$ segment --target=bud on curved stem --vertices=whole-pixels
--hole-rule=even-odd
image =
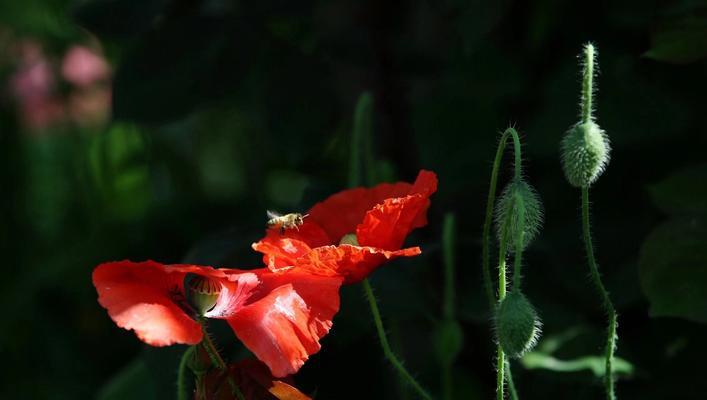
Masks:
[[[496,206],[496,214],[495,218],[497,235],[500,242],[503,228],[502,224],[508,219],[509,223],[507,229],[508,239],[512,245],[507,247],[509,252],[521,251],[525,249],[539,231],[543,217],[542,206],[536,191],[522,179],[514,178],[504,189],[500,198]],[[520,248],[516,247],[517,242],[521,244]]]

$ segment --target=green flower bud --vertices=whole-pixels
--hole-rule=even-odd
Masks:
[[[541,333],[541,323],[535,310],[525,296],[519,291],[513,291],[506,296],[501,302],[496,311],[496,332],[499,343],[505,353],[514,358],[519,358],[534,347]]]
[[[184,277],[184,287],[186,300],[189,304],[199,315],[203,315],[209,311],[215,306],[221,291],[221,287],[220,283],[205,276],[189,273]]]
[[[595,122],[591,121],[584,123],[579,123],[571,128],[561,142],[561,160],[564,173],[570,184],[576,187],[589,187],[602,174],[610,159],[610,145],[608,137],[605,133]]]
[[[503,229],[505,224],[507,231],[506,243],[509,252],[514,252],[518,237],[522,231],[523,235],[522,245],[524,250],[538,233],[542,223],[543,215],[542,205],[536,191],[522,179],[515,179],[505,187],[496,205],[495,216],[496,231],[498,240],[502,241]],[[521,205],[522,207],[522,221],[521,218]]]
[[[341,238],[339,245],[344,245],[345,244],[355,246],[359,246],[359,243],[357,239],[357,235],[354,233],[350,233],[345,235]]]

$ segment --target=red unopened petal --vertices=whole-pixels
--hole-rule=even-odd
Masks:
[[[419,247],[413,247],[392,251],[388,251],[376,248],[346,245],[326,246],[315,249],[297,261],[297,269],[321,276],[343,276],[345,285],[358,282],[367,277],[371,272],[384,263],[397,257],[407,257],[419,255],[421,251]]]
[[[134,331],[141,340],[153,346],[164,346],[176,343],[193,344],[200,342],[202,335],[201,327],[173,302],[169,292],[174,288],[180,288],[185,273],[178,271],[172,273],[164,265],[150,261],[139,263],[123,261],[100,264],[93,272],[93,282],[99,296],[98,301],[108,312],[110,316],[119,327]]]
[[[261,283],[257,294],[253,296],[252,300],[228,321],[239,339],[262,361],[268,366],[275,377],[282,377],[297,372],[311,354],[316,353],[320,348],[319,339],[327,333],[332,325],[332,320],[339,307],[339,296],[338,291],[341,284],[341,278],[316,276],[298,271],[275,273],[265,270],[258,270]]]

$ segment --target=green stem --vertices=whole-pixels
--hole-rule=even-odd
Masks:
[[[493,214],[499,170],[508,137],[512,136],[514,141],[515,169],[515,178],[520,179],[522,175],[521,172],[521,149],[519,136],[514,128],[508,128],[502,135],[498,145],[493,165],[487,202],[482,238],[482,266],[484,286],[488,300],[490,309],[494,308],[496,304],[496,296],[494,295],[492,281],[490,271],[490,234],[493,218]]]
[[[205,323],[203,321],[201,324],[203,334],[202,345],[211,360],[212,364],[222,372],[225,374],[233,395],[237,397],[238,400],[246,400],[232,376],[228,373],[228,369],[227,365],[221,357],[218,351],[212,341],[206,329]]]
[[[178,367],[177,384],[177,400],[188,400],[189,396],[188,391],[186,380],[186,374],[187,372],[189,359],[193,356],[195,350],[195,346],[190,346],[183,354]]]
[[[506,377],[509,391],[510,397],[513,400],[518,400],[518,396],[514,383],[513,378],[511,373],[510,362],[509,360],[506,360],[506,367],[505,369],[506,373]]]
[[[515,205],[518,207],[518,231],[516,236],[513,281],[513,290],[520,290],[521,273],[522,263],[523,245],[525,230],[524,224],[525,220],[525,208],[522,199],[518,198]]]
[[[443,315],[445,319],[450,320],[454,319],[455,312],[454,307],[455,290],[454,287],[454,267],[455,261],[454,254],[455,218],[454,213],[447,213],[444,220],[443,229],[443,236],[442,240],[443,244],[444,272],[444,292]]]
[[[496,297],[493,292],[490,270],[490,233],[493,215],[499,170],[508,138],[512,136],[514,144],[514,177],[519,180],[522,176],[521,165],[522,160],[520,140],[515,128],[509,127],[502,135],[498,145],[493,165],[487,202],[482,238],[482,266],[484,286],[490,309],[495,309],[497,302]],[[499,277],[498,302],[505,297],[506,289],[506,254],[505,231],[500,244],[499,259]],[[505,356],[499,344],[497,350],[497,395],[499,400],[504,400],[504,378]],[[512,385],[512,375],[508,373],[509,386]]]
[[[510,220],[510,214],[509,214],[503,224],[501,238],[499,246],[498,282],[498,290],[499,304],[506,297],[506,255],[507,249],[506,245],[508,233],[507,230]],[[497,400],[504,400],[504,388],[505,378],[512,379],[512,374],[504,372],[507,362],[502,348],[499,341],[497,345]]]
[[[581,97],[582,123],[587,123],[592,119],[593,83],[595,54],[594,47],[590,42],[584,46],[584,62]]]
[[[366,297],[369,303],[380,342],[383,352],[385,356],[397,371],[400,377],[416,391],[420,397],[427,400],[433,399],[421,386],[404,367],[402,363],[393,352],[386,336],[376,299],[368,279],[363,279],[362,284]]]
[[[444,298],[443,307],[443,317],[445,321],[454,321],[455,311],[454,302],[455,294],[454,281],[455,259],[455,228],[456,222],[454,213],[447,213],[444,220],[442,240],[443,246],[444,274],[444,289],[443,294]],[[448,362],[444,362],[441,369],[442,373],[442,385],[443,399],[447,400],[451,400],[453,395],[453,386],[452,371],[453,359]]]
[[[590,268],[592,281],[600,295],[608,318],[607,341],[605,351],[605,368],[604,383],[607,400],[615,400],[614,386],[613,367],[614,352],[616,348],[617,332],[617,315],[608,293],[601,280],[597,264],[595,259],[590,229],[589,212],[589,195],[587,187],[582,187],[582,217],[583,235],[588,261]]]

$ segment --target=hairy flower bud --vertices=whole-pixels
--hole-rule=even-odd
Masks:
[[[516,290],[510,293],[502,300],[497,309],[495,321],[497,338],[504,352],[511,357],[517,358],[529,351],[534,347],[541,333],[541,323],[535,310],[528,300],[521,292]]]
[[[184,283],[185,296],[189,304],[199,315],[203,315],[215,306],[221,291],[220,283],[207,277],[190,273],[185,276]]]
[[[578,123],[569,130],[561,143],[561,156],[562,166],[566,177],[570,184],[576,187],[589,187],[599,177],[606,167],[610,158],[610,146],[608,137],[605,133],[593,120],[583,123]]]
[[[542,206],[539,197],[534,189],[522,179],[513,179],[504,189],[496,205],[495,216],[496,231],[498,240],[501,241],[505,226],[507,234],[506,239],[507,247],[509,252],[514,252],[518,237],[522,232],[523,236],[522,244],[523,250],[532,241],[539,231],[542,221],[543,215]]]

